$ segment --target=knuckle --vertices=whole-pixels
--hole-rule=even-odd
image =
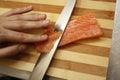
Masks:
[[[19,47],[18,45],[14,50],[12,55],[14,55],[20,52]]]
[[[17,35],[21,38],[20,39],[19,38],[20,42],[26,42],[26,40],[27,36],[23,33],[21,33]]]
[[[41,26],[40,22],[35,22],[33,25],[35,29],[36,27],[36,29],[41,27]]]
[[[14,8],[12,12],[15,13],[21,10],[21,8],[16,8],[15,10]]]
[[[21,51],[20,46],[19,44],[16,48],[16,53],[19,53]]]
[[[31,19],[35,20],[39,20],[38,14],[30,14]]]
[[[0,29],[0,42],[4,41],[5,40],[7,35],[7,31],[1,28]]]
[[[19,9],[20,8],[15,8],[17,9],[14,9],[10,11],[9,12],[13,14],[15,14]]]
[[[32,16],[37,20],[39,20],[39,16],[40,15],[36,14]]]
[[[23,34],[25,33],[20,33],[19,35],[21,39],[21,42],[24,42],[26,39],[25,35]]]
[[[18,53],[25,50],[26,48],[26,46],[22,44],[18,44],[20,45],[17,45],[16,49],[17,51],[16,52]]]
[[[24,29],[25,27],[26,22],[22,21],[18,21],[16,24],[19,28],[20,29]]]
[[[21,20],[21,15],[16,15],[16,19]]]

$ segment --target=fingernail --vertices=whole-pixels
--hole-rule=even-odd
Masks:
[[[48,37],[47,35],[41,35],[40,37],[40,41],[46,40]]]
[[[24,51],[27,47],[26,45],[20,44],[19,49],[20,51]]]
[[[50,22],[50,20],[44,20],[43,23],[44,26],[48,26]]]

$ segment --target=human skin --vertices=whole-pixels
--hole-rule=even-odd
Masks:
[[[38,29],[43,28],[48,26],[50,22],[47,18],[46,20],[46,15],[44,14],[24,14],[33,10],[33,7],[31,6],[26,6],[28,7],[19,8],[11,10],[1,15],[0,16],[0,43],[7,42],[5,41],[10,42],[12,42],[16,44],[5,47],[0,48],[0,58],[3,57],[11,56],[19,53],[20,52],[25,50],[27,46],[25,43],[30,43],[34,42],[43,41],[47,39],[47,35],[43,34],[45,35],[38,35],[26,33],[23,31],[33,29]]]

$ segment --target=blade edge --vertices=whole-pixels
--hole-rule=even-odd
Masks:
[[[119,77],[120,73],[120,0],[117,0],[116,8],[115,12],[116,10],[115,14],[114,29],[113,28],[112,40],[111,51],[110,52],[109,63],[108,67],[107,76],[106,80],[120,80],[120,75]]]
[[[42,80],[45,73],[50,63],[55,52],[61,38],[63,34],[65,28],[69,19],[71,14],[72,14],[72,11],[74,7],[76,0],[68,0],[67,4],[66,5],[61,13],[61,14],[58,19],[55,25],[55,29],[56,28],[61,31],[62,31],[62,33],[60,37],[55,41],[53,49],[49,52],[51,53],[44,54],[43,53],[41,57],[38,61],[38,63],[34,69],[31,76],[30,76],[29,80]],[[66,12],[66,10],[68,10],[70,8],[70,11]],[[67,15],[63,15],[65,14],[63,13],[67,13]],[[65,8],[68,7],[69,7],[69,8]],[[63,17],[65,16],[65,18]],[[62,25],[62,29],[61,27]],[[70,5],[72,6],[69,6]]]

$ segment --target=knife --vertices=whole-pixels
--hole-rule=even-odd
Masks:
[[[115,19],[113,32],[112,39],[112,44],[110,54],[109,64],[108,69],[107,76],[107,80],[120,80],[120,0],[117,0],[115,14]]]
[[[71,15],[76,2],[76,0],[68,0],[67,3],[59,16],[58,19],[55,24],[55,30],[61,31],[61,34],[59,38],[54,42],[54,46],[53,47],[49,53],[43,53],[38,60],[36,65],[34,69],[33,70],[33,71],[29,79],[30,80],[42,80],[48,68],[53,56],[54,56],[55,52],[60,41],[60,39],[61,39],[67,24]]]

